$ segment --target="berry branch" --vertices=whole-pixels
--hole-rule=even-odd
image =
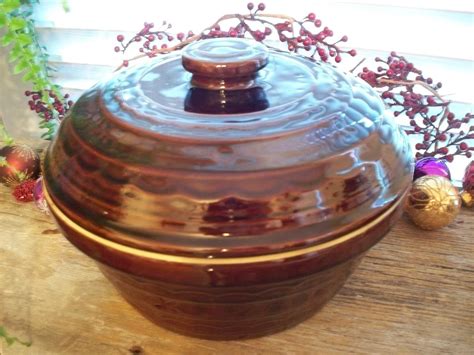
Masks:
[[[455,156],[462,156],[471,157],[474,146],[470,146],[468,142],[474,139],[474,114],[468,113],[462,118],[456,118],[454,113],[450,111],[450,101],[445,100],[438,91],[442,86],[441,82],[434,84],[432,78],[423,76],[423,73],[404,57],[392,52],[386,60],[377,57],[375,61],[381,64],[375,72],[365,66],[359,76],[373,87],[381,90],[381,96],[387,105],[395,109],[394,113],[395,117],[404,114],[409,118],[410,128],[406,130],[406,134],[415,134],[422,135],[423,141],[415,145],[417,159],[424,157],[434,157],[452,162]],[[423,95],[415,91],[419,86],[429,92]]]
[[[60,87],[51,81],[50,68],[48,64],[48,56],[43,46],[39,43],[38,39],[31,16],[33,12],[33,5],[38,1],[30,0],[6,0],[0,2],[0,28],[6,27],[6,31],[0,39],[1,46],[11,46],[9,52],[9,62],[14,63],[13,74],[18,74],[23,73],[22,81],[31,83],[33,87],[32,95],[37,98],[29,102],[30,109],[36,112],[41,118],[40,127],[47,130],[41,137],[51,139],[54,135],[61,119],[70,107],[72,103],[63,98],[60,92]]]
[[[244,15],[240,14],[228,14],[221,17],[210,26],[195,35],[192,31],[185,33],[181,32],[174,36],[168,31],[173,27],[164,21],[158,29],[154,29],[154,23],[145,23],[143,28],[126,42],[124,36],[120,34],[116,37],[119,45],[114,48],[115,51],[125,53],[132,44],[143,43],[139,49],[140,54],[122,62],[118,70],[129,65],[129,62],[146,56],[151,57],[181,49],[191,42],[209,38],[233,37],[244,38],[252,38],[272,48],[266,41],[272,35],[284,45],[288,51],[296,53],[303,51],[308,53],[308,57],[313,59],[317,56],[323,61],[327,61],[332,57],[337,64],[341,61],[343,54],[356,55],[355,49],[347,50],[342,49],[339,44],[348,40],[348,36],[343,36],[338,40],[331,42],[330,38],[334,35],[332,30],[327,27],[321,29],[322,23],[314,13],[309,13],[302,21],[286,15],[263,13],[266,8],[265,3],[261,3],[256,6],[252,3],[247,3],[249,13]]]

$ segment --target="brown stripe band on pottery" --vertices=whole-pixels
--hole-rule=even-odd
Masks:
[[[254,256],[222,258],[207,258],[172,255],[148,251],[135,248],[117,243],[99,236],[85,229],[73,221],[60,210],[53,201],[46,188],[44,190],[45,198],[53,214],[60,220],[82,236],[102,245],[120,252],[149,259],[176,263],[206,265],[221,265],[244,264],[274,261],[291,258],[319,251],[342,243],[353,238],[358,237],[377,225],[393,212],[404,198],[400,198],[381,214],[365,225],[346,234],[336,239],[309,247],[295,250],[278,253]]]

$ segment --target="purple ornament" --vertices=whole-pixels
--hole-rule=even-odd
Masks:
[[[430,175],[441,176],[451,180],[450,172],[444,160],[440,160],[433,157],[426,157],[417,161],[415,165],[414,176],[413,181],[421,177],[426,175]]]
[[[36,206],[43,212],[49,214],[49,209],[47,205],[47,203],[44,197],[43,186],[43,179],[44,178],[40,177],[36,180],[35,185],[33,191],[33,195]]]
[[[463,190],[469,192],[473,197],[474,195],[474,161],[471,161],[469,165],[466,167],[465,174],[463,180]]]

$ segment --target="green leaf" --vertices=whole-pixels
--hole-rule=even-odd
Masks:
[[[41,96],[42,96],[42,101],[46,103],[50,102],[50,97],[48,92],[44,91],[43,92]]]
[[[12,51],[10,51],[9,56],[9,62],[12,63],[16,61],[21,56],[21,52],[17,51],[16,52]]]
[[[66,12],[66,13],[70,11],[70,7],[68,1],[69,0],[63,0],[61,1],[64,12]]]
[[[35,74],[35,75],[39,73],[40,73],[40,72],[42,69],[39,65],[35,64],[34,63],[31,67],[31,72]]]
[[[16,31],[24,28],[27,27],[27,22],[25,19],[18,17],[13,17],[10,22],[9,25],[10,30]]]
[[[14,38],[14,34],[12,32],[8,32],[2,37],[1,41],[1,45],[4,46],[6,46],[10,44],[13,40]]]
[[[23,71],[30,66],[30,62],[29,59],[24,57],[16,64],[13,70],[13,74],[17,74]]]
[[[4,125],[0,123],[0,142],[2,142],[4,146],[5,145],[12,145],[14,142],[13,138],[9,135]],[[0,157],[0,166],[2,166],[1,163],[2,165],[1,158],[3,157]]]
[[[46,86],[48,86],[48,84],[46,80],[42,79],[41,79],[37,81],[36,84],[38,87],[37,91],[38,90],[43,91]]]
[[[31,342],[26,342],[22,341],[16,337],[12,336],[9,335],[6,330],[3,326],[0,326],[0,338],[6,339],[5,340],[6,342],[8,346],[9,346],[15,343],[15,342],[19,342],[18,343],[28,347],[31,346]]]
[[[11,12],[20,7],[21,3],[20,0],[5,0],[3,6],[4,11],[8,13]]]
[[[7,21],[7,15],[3,13],[0,13],[0,28],[1,28],[6,25]]]
[[[36,74],[30,70],[31,71],[29,71],[22,77],[22,81],[25,82],[34,81]]]
[[[15,43],[15,44],[10,51],[9,56],[9,62],[13,62],[20,58],[20,56],[22,56],[23,49],[21,47],[18,43]]]
[[[20,45],[25,46],[30,45],[33,41],[30,35],[23,33],[17,35],[17,40]]]

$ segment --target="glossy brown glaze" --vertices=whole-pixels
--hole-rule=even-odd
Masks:
[[[229,90],[240,90],[255,87],[256,72],[268,64],[268,52],[265,46],[255,41],[229,38],[223,38],[210,41],[200,41],[192,43],[183,50],[182,55],[182,64],[185,69],[193,74],[191,81],[192,85],[203,89],[218,90],[222,89]]]
[[[191,74],[182,69],[180,53],[167,56],[152,64],[119,73],[114,78],[91,89],[79,99],[50,148],[45,163],[45,185],[52,211],[65,235],[77,247],[102,264],[101,268],[129,302],[158,324],[188,335],[224,339],[253,337],[284,329],[311,315],[340,288],[362,254],[383,237],[401,213],[401,201],[411,182],[412,156],[406,138],[385,114],[381,100],[366,84],[327,65],[281,53],[271,52],[267,63],[254,79],[264,91],[268,106],[263,110],[229,114],[224,110],[212,115],[213,108],[200,108],[204,113],[186,111],[186,98],[192,88]],[[233,299],[235,292],[246,295],[241,301]],[[214,100],[202,101],[214,106]]]

